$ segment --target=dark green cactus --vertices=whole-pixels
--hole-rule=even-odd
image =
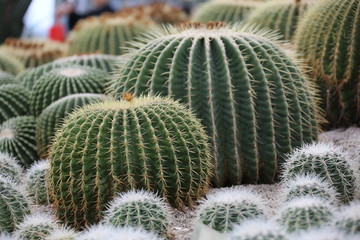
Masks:
[[[49,180],[57,216],[66,223],[78,228],[99,221],[106,204],[120,192],[132,189],[141,189],[158,192],[159,196],[166,197],[172,205],[180,208],[186,205],[193,205],[196,200],[204,195],[208,189],[211,167],[209,150],[205,133],[199,122],[189,111],[179,104],[169,99],[146,97],[135,99],[126,94],[124,101],[107,101],[86,106],[76,111],[68,117],[56,136],[50,150],[51,167]]]
[[[0,151],[8,153],[16,158],[22,166],[28,167],[33,162],[39,159],[39,158],[36,152],[35,134],[36,130],[36,119],[31,116],[21,116],[19,117],[11,118],[0,125]]]
[[[24,67],[22,63],[17,59],[14,57],[10,56],[4,52],[1,52],[0,50],[0,70],[7,72],[11,74],[16,75],[23,71]]]
[[[6,153],[0,152],[0,175],[11,178],[12,179],[17,182],[21,182],[22,178],[23,170],[19,164],[17,163],[17,159]]]
[[[237,25],[229,29],[220,23],[210,23],[206,26],[196,24],[179,29],[171,28],[157,32],[134,52],[132,57],[120,70],[113,80],[109,93],[119,99],[123,92],[133,92],[136,96],[145,93],[167,95],[179,100],[189,106],[206,127],[212,146],[215,167],[214,186],[220,186],[238,184],[245,182],[256,183],[256,182],[269,183],[275,181],[278,170],[278,165],[284,161],[284,154],[289,152],[293,148],[316,139],[318,134],[316,110],[311,87],[295,63],[271,39],[274,37],[261,31]]]
[[[105,98],[105,96],[100,94],[88,94],[75,94],[64,97],[54,102],[44,109],[40,115],[37,120],[36,134],[36,138],[37,152],[41,158],[46,158],[48,155],[48,149],[53,138],[57,130],[61,125],[67,116],[78,108],[90,103],[101,100]]]
[[[51,202],[50,197],[48,185],[46,178],[50,168],[50,161],[48,160],[41,160],[32,164],[30,168],[27,170],[24,183],[29,196],[35,204],[48,204]]]
[[[9,84],[16,84],[17,82],[15,81],[15,77],[12,75],[8,73],[1,70],[0,71],[0,85]]]

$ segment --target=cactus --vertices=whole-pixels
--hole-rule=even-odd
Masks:
[[[141,34],[152,24],[144,20],[137,19],[133,16],[125,17],[117,16],[114,14],[108,14],[98,17],[91,17],[79,22],[71,33],[68,39],[69,45],[68,55],[88,53],[99,53],[115,55],[121,55],[127,52],[123,49],[129,46],[128,42],[139,36]]]
[[[270,1],[262,5],[252,12],[247,20],[249,23],[256,24],[261,27],[276,30],[282,35],[282,40],[293,40],[297,26],[299,21],[303,16],[305,12],[313,2],[312,0],[276,0],[274,1]]]
[[[23,170],[19,164],[17,163],[17,159],[13,157],[7,153],[0,152],[0,175],[5,176],[3,177],[8,177],[12,179],[17,182],[21,182],[22,174],[23,174]]]
[[[229,28],[220,23],[210,23],[205,26],[200,24],[193,24],[177,29],[169,27],[164,33],[153,32],[152,40],[144,40],[147,44],[138,46],[140,49],[135,51],[131,59],[124,65],[113,79],[108,93],[117,98],[121,97],[123,92],[134,92],[135,96],[145,93],[167,95],[179,100],[189,106],[206,127],[213,149],[213,160],[215,164],[215,175],[213,181],[215,186],[224,186],[244,183],[269,183],[275,181],[279,164],[283,162],[283,155],[304,142],[311,142],[318,134],[315,104],[307,81],[296,65],[276,44],[268,39],[274,39],[267,33],[244,26],[238,25]]]
[[[46,175],[48,174],[50,167],[50,161],[48,160],[42,160],[32,164],[30,168],[27,170],[25,179],[26,189],[29,194],[29,196],[33,201],[36,204],[49,204],[50,202],[49,194],[48,185],[46,181]]]
[[[303,231],[298,234],[291,235],[290,240],[354,240],[359,239],[354,236],[347,235],[343,232],[337,230],[333,228],[327,227],[322,227],[324,228],[317,229],[313,229],[305,231]]]
[[[241,225],[235,225],[232,230],[228,235],[228,240],[286,240],[288,239],[285,231],[275,222],[262,219],[253,219],[249,220],[245,220]]]
[[[4,52],[0,51],[0,70],[7,72],[11,74],[16,75],[23,71],[24,67],[22,63],[17,59]]]
[[[109,206],[104,216],[103,222],[108,225],[110,224],[116,227],[140,227],[148,231],[156,233],[165,236],[169,236],[169,215],[170,209],[164,201],[156,195],[150,192],[144,191],[134,191],[134,190],[119,195]]]
[[[11,84],[16,84],[17,82],[15,81],[15,77],[12,75],[8,73],[1,70],[0,71],[0,85]]]
[[[318,227],[329,225],[333,217],[333,208],[328,201],[322,198],[308,196],[296,198],[291,201],[286,203],[280,211],[277,217],[280,224],[286,228],[287,232],[293,233],[297,233],[303,230],[307,230],[313,228],[320,228]]]
[[[53,138],[57,130],[62,124],[66,116],[67,116],[78,108],[79,108],[85,105],[105,98],[105,96],[100,94],[74,94],[59,99],[48,106],[43,111],[37,119],[36,136],[37,151],[40,157],[44,158],[48,157],[48,149]]]
[[[219,21],[229,23],[234,23],[239,22],[245,20],[254,9],[261,5],[265,1],[261,0],[213,0],[200,5],[195,12],[192,20],[202,22],[204,23],[212,21]]]
[[[287,202],[295,198],[305,196],[313,196],[323,198],[327,200],[332,203],[336,203],[338,198],[339,198],[338,194],[332,185],[328,182],[316,175],[312,174],[299,174],[301,175],[296,175],[292,178],[290,178],[283,183],[283,188],[282,193],[283,197]]]
[[[23,166],[27,167],[31,165],[31,163],[38,159],[38,156],[36,152],[35,131],[36,133],[36,119],[31,116],[21,116],[19,117],[11,118],[0,125],[0,151],[8,153],[15,157],[19,162]]]
[[[46,236],[45,240],[76,240],[78,235],[75,231],[69,228],[61,227],[63,228],[57,228],[49,233],[50,234]]]
[[[17,229],[14,233],[14,235],[21,239],[38,240],[45,240],[48,235],[53,231],[58,228],[60,228],[60,226],[54,218],[53,216],[46,214],[41,214],[37,213],[37,214],[28,215],[21,223],[17,225]]]
[[[6,232],[2,232],[1,234],[0,232],[0,240],[18,240],[17,238],[13,237],[13,236]]]
[[[9,119],[15,117],[25,115],[29,112],[29,98],[30,92],[21,85],[13,84],[6,84],[4,85],[0,85],[0,124]]]
[[[360,49],[357,44],[360,42],[360,34],[358,24],[360,17],[360,0],[324,0],[317,2],[300,22],[296,36],[296,46],[297,50],[300,54],[313,69],[313,79],[318,81],[323,87],[323,101],[325,104],[326,115],[333,126],[344,125],[349,125],[360,122],[360,103],[358,100],[359,83]],[[340,113],[336,115],[331,114],[335,111]]]
[[[97,93],[99,94],[104,92],[104,87],[107,75],[107,73],[96,68],[77,65],[70,66],[65,66],[61,68],[54,69],[41,76],[41,78],[36,81],[31,94],[30,102],[30,109],[33,115],[38,116],[42,113],[42,111],[52,103],[61,98],[72,94],[83,93]]]
[[[107,101],[86,106],[78,110],[69,116],[57,134],[51,147],[49,156],[51,160],[50,181],[54,202],[58,217],[67,223],[77,228],[99,221],[102,211],[109,200],[117,195],[117,192],[133,189],[141,189],[158,192],[160,196],[166,197],[172,205],[180,208],[185,205],[193,205],[194,201],[204,195],[208,188],[211,165],[207,138],[203,129],[198,120],[184,107],[170,99],[155,97],[141,97],[133,100],[131,95],[125,94],[125,101]]]
[[[203,200],[197,214],[197,221],[202,223],[220,232],[230,232],[235,224],[240,224],[247,219],[259,217],[266,215],[266,208],[264,202],[260,196],[252,192],[245,190],[239,190],[231,188],[222,190],[210,195],[208,195],[206,200]]]
[[[360,201],[351,202],[349,206],[345,206],[341,209],[339,210],[335,216],[335,226],[336,228],[349,234],[360,234]]]
[[[314,143],[316,144],[307,145],[295,150],[289,157],[284,166],[283,177],[285,180],[293,177],[299,174],[315,174],[329,182],[336,190],[341,202],[350,202],[354,197],[356,188],[355,184],[356,180],[353,168],[348,164],[350,163],[348,155],[340,148],[332,144],[321,143]]]
[[[15,229],[15,225],[19,223],[24,219],[25,215],[29,214],[30,212],[29,206],[29,202],[22,188],[11,179],[7,177],[0,175],[0,232],[11,232]]]

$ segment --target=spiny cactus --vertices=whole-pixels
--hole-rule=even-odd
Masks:
[[[99,69],[85,66],[75,65],[70,66],[65,66],[61,68],[54,69],[42,75],[41,78],[36,81],[31,94],[30,102],[30,109],[33,115],[38,116],[42,113],[42,111],[52,103],[61,98],[72,94],[85,93],[96,93],[100,94],[104,92],[104,86],[106,81],[107,73]]]
[[[264,28],[268,28],[273,30],[277,30],[282,36],[282,40],[292,40],[295,34],[296,29],[299,21],[303,16],[308,8],[314,1],[312,0],[273,0],[275,1],[270,1],[261,5],[252,12],[247,20],[249,23],[256,24]]]
[[[234,225],[233,229],[228,235],[228,240],[287,240],[288,238],[286,233],[282,227],[275,222],[267,220],[261,219],[253,219],[249,220],[246,220],[239,225]]]
[[[19,223],[23,220],[26,215],[30,213],[29,202],[21,186],[17,184],[11,179],[7,177],[0,175],[0,232],[11,232],[15,229],[15,225]]]
[[[275,38],[269,34],[249,27],[237,25],[229,28],[220,23],[210,23],[206,25],[193,24],[177,29],[171,27],[153,33],[145,45],[140,44],[130,60],[120,70],[113,80],[108,92],[117,98],[121,97],[123,92],[134,92],[135,96],[145,93],[167,95],[186,103],[203,122],[211,139],[215,167],[214,186],[234,185],[245,182],[256,183],[256,182],[269,183],[276,179],[279,164],[283,162],[283,155],[293,148],[317,138],[318,132],[315,105],[309,84],[295,63],[271,40]]]
[[[164,200],[151,192],[143,191],[133,191],[135,190],[118,195],[109,206],[104,216],[103,221],[106,224],[110,224],[116,227],[140,227],[148,231],[156,233],[163,236],[169,236],[169,215],[170,209],[164,201]]]
[[[29,98],[30,92],[22,86],[17,84],[6,84],[4,85],[0,85],[0,124],[9,119],[18,116],[26,115],[29,111],[30,106],[29,103]]]
[[[333,126],[343,125],[348,125],[360,122],[360,103],[358,100],[359,85],[360,49],[358,45],[360,41],[360,34],[358,24],[360,20],[360,0],[323,0],[316,3],[308,12],[299,24],[298,30],[296,36],[296,48],[301,55],[313,69],[313,78],[322,84],[324,108],[327,117]],[[333,114],[334,111],[339,114]]]
[[[0,51],[0,70],[7,72],[11,74],[16,75],[20,73],[20,72],[24,70],[24,67],[22,63],[17,59],[2,51]]]
[[[170,99],[155,97],[141,97],[134,100],[131,95],[125,95],[125,101],[109,101],[88,105],[78,110],[69,116],[56,136],[50,150],[51,167],[50,176],[50,182],[53,193],[54,202],[58,217],[67,223],[77,228],[99,221],[101,214],[107,202],[117,195],[117,192],[133,189],[141,189],[158,192],[160,196],[166,197],[172,205],[180,208],[185,205],[191,205],[206,193],[208,188],[211,168],[210,156],[205,133],[198,120],[184,107]]]
[[[284,205],[282,209],[281,208],[279,214],[277,217],[280,224],[286,228],[287,232],[294,232],[298,233],[302,230],[305,230],[313,228],[318,228],[322,226],[330,225],[333,217],[333,208],[328,201],[322,198],[307,196],[303,197],[296,198],[289,202]]]
[[[36,152],[35,131],[36,133],[36,119],[31,116],[19,116],[21,117],[12,118],[6,121],[0,125],[0,151],[8,153],[16,158],[22,166],[28,167],[33,162],[39,158]]]
[[[299,174],[315,174],[327,181],[336,189],[340,202],[350,202],[354,197],[356,188],[355,184],[356,180],[354,172],[349,160],[348,154],[341,149],[332,144],[320,143],[306,145],[293,151],[287,160],[284,165],[283,177],[285,180],[293,177]]]
[[[75,94],[64,97],[54,102],[44,109],[40,115],[37,120],[36,135],[36,139],[37,151],[40,157],[45,158],[48,156],[48,149],[53,138],[57,130],[62,124],[64,120],[67,116],[78,108],[93,102],[99,101],[105,98],[105,95],[97,94]]]
[[[21,223],[17,225],[17,229],[14,233],[14,235],[21,239],[38,240],[45,240],[48,235],[53,231],[58,228],[60,228],[60,226],[54,218],[53,216],[46,214],[42,214],[38,213],[36,214],[28,215]]]
[[[0,232],[0,240],[18,240],[18,239],[6,232],[2,232],[1,234]]]
[[[22,178],[23,170],[19,164],[17,163],[17,159],[8,154],[9,153],[0,152],[0,175],[11,178],[12,179],[17,182],[20,182]]]
[[[25,179],[26,189],[29,194],[29,196],[33,201],[36,204],[46,204],[50,203],[49,192],[48,185],[46,181],[46,175],[48,174],[50,167],[50,161],[48,160],[42,160],[36,162],[32,164],[30,168],[27,170]]]
[[[0,71],[0,85],[9,84],[16,84],[15,78],[12,74],[5,72],[1,70]]]
[[[351,202],[349,206],[345,206],[339,210],[335,216],[335,226],[340,230],[350,234],[360,234],[360,201]]]
[[[300,232],[299,234],[295,234],[291,235],[289,239],[292,240],[354,240],[359,239],[354,236],[347,235],[343,232],[337,230],[333,228],[327,227],[322,227],[324,228],[316,229],[311,229],[304,231]]]
[[[45,240],[76,240],[78,235],[75,231],[69,228],[63,227],[59,228],[57,228],[49,233],[50,234],[46,236]]]
[[[230,232],[235,224],[241,224],[244,220],[258,217],[265,216],[267,211],[264,202],[260,196],[247,190],[239,190],[230,188],[222,190],[210,195],[208,195],[206,200],[203,200],[197,214],[197,221],[202,223],[220,232]]]

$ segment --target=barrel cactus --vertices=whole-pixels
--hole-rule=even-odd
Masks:
[[[49,160],[42,160],[34,163],[31,166],[27,171],[26,173],[25,182],[26,189],[30,198],[32,199],[35,204],[50,204],[48,185],[46,181],[46,176],[48,173],[50,168],[50,164]]]
[[[339,210],[335,216],[335,226],[336,228],[349,234],[360,234],[360,201],[357,201],[350,203],[350,205],[342,207],[343,208]]]
[[[61,125],[66,117],[71,113],[77,109],[87,104],[104,99],[106,97],[101,94],[93,94],[85,93],[83,94],[74,94],[61,98],[54,102],[44,109],[40,115],[37,120],[36,135],[36,139],[37,151],[40,157],[45,158],[48,156],[48,149],[53,138],[57,130]]]
[[[18,82],[15,81],[15,77],[12,74],[5,72],[1,70],[0,71],[0,85],[9,84],[13,84]]]
[[[78,236],[78,234],[73,230],[69,228],[63,227],[59,228],[57,228],[50,232],[49,235],[46,236],[45,240],[76,240]]]
[[[239,224],[248,219],[266,216],[267,212],[263,199],[258,195],[252,192],[245,190],[239,190],[230,188],[213,193],[215,194],[208,195],[206,200],[203,200],[197,214],[197,221],[202,223],[220,232],[227,232],[231,231],[234,225]]]
[[[170,209],[164,201],[164,200],[151,192],[143,191],[133,191],[135,190],[118,195],[109,206],[104,216],[103,220],[104,224],[110,224],[116,227],[139,227],[151,232],[161,235],[165,237],[169,235],[169,215]]]
[[[170,99],[155,97],[142,97],[135,99],[127,93],[124,101],[117,101],[111,100],[86,106],[78,110],[69,116],[57,134],[51,147],[49,156],[51,160],[50,183],[55,206],[58,217],[67,223],[77,228],[99,221],[107,202],[116,196],[118,192],[134,189],[141,189],[158,192],[160,196],[166,197],[172,205],[180,208],[185,205],[191,205],[199,198],[205,194],[208,188],[211,168],[209,149],[205,132],[197,119],[184,107]]]
[[[356,178],[354,172],[355,168],[348,163],[350,163],[348,154],[341,149],[332,144],[320,143],[313,144],[304,146],[295,150],[289,157],[284,165],[283,178],[288,179],[300,174],[315,174],[327,181],[332,185],[337,192],[340,202],[348,202],[353,199],[356,191]]]
[[[24,70],[24,66],[23,65],[19,60],[12,56],[8,56],[10,55],[2,51],[0,51],[0,70],[7,72],[11,74],[16,75],[20,73],[20,72]]]
[[[12,232],[15,228],[16,224],[20,223],[26,215],[30,213],[29,202],[21,186],[17,184],[11,179],[0,175],[0,232]]]
[[[65,66],[61,68],[54,69],[42,75],[41,78],[36,81],[31,94],[30,102],[30,109],[33,115],[38,116],[42,113],[42,111],[52,103],[61,98],[72,94],[85,93],[93,93],[100,94],[104,92],[107,73],[99,69],[77,65],[70,66]]]
[[[0,151],[8,153],[16,158],[22,166],[28,167],[33,162],[39,158],[36,152],[35,131],[36,133],[36,119],[31,116],[19,116],[21,117],[12,118],[6,121],[0,125]]]
[[[229,28],[222,23],[210,23],[206,25],[192,24],[175,29],[170,27],[166,30],[160,30],[138,47],[134,50],[132,58],[124,65],[113,79],[108,93],[119,99],[124,92],[133,92],[136,96],[144,93],[166,95],[173,97],[188,105],[206,127],[212,146],[215,169],[214,186],[223,186],[244,183],[269,183],[275,181],[278,170],[278,164],[283,162],[283,155],[304,142],[310,142],[318,136],[317,116],[311,88],[295,63],[272,41],[272,37],[268,33],[238,25]]]
[[[3,177],[8,177],[12,179],[17,182],[20,182],[22,179],[23,170],[22,168],[18,163],[17,159],[13,157],[7,153],[0,152],[0,175],[5,176]]]
[[[6,84],[4,85],[0,85],[0,124],[9,119],[15,117],[25,115],[29,112],[30,108],[29,102],[29,98],[30,92],[22,86],[17,84]]]

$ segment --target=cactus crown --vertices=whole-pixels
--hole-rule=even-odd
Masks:
[[[51,233],[47,236],[46,236],[45,240],[76,240],[77,238],[77,233],[73,230],[69,228],[63,227],[59,228],[57,228],[50,232]]]
[[[27,170],[26,175],[26,187],[30,197],[33,199],[36,204],[46,204],[50,203],[48,186],[46,180],[46,176],[48,173],[50,168],[50,164],[49,160],[40,160],[42,161],[38,161],[31,165],[31,167]]]
[[[4,176],[9,177],[18,182],[22,181],[21,180],[21,176],[23,172],[23,170],[21,166],[17,163],[17,159],[13,157],[9,154],[4,152],[0,152],[0,174]],[[3,136],[1,135],[5,133],[4,132],[2,133],[0,133],[0,140]]]

